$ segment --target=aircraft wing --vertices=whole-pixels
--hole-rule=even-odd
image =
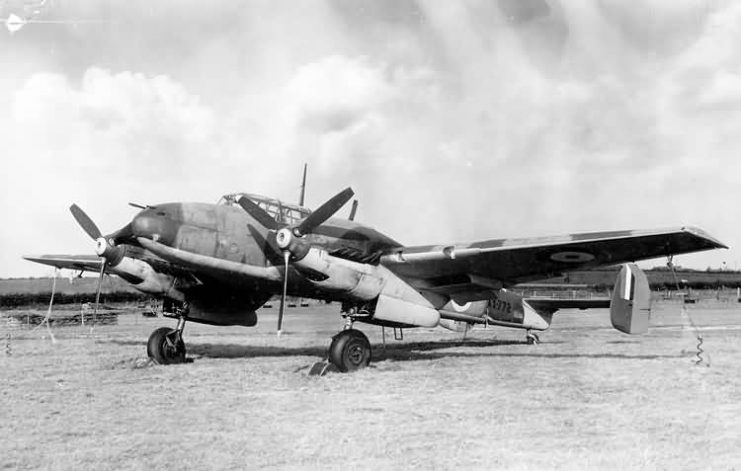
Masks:
[[[91,255],[25,255],[23,258],[30,261],[51,266],[62,269],[67,269],[84,271],[99,272],[101,266],[102,260],[99,256]]]
[[[405,247],[383,256],[381,263],[420,291],[425,291],[451,297],[457,301],[481,300],[490,290],[525,282],[557,276],[562,273],[570,271],[719,248],[728,247],[699,228],[688,227],[681,228],[584,233],[552,237],[521,238],[489,240],[465,244]]]

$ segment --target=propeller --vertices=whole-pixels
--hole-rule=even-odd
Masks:
[[[82,228],[96,243],[95,253],[101,257],[102,261],[96,290],[95,303],[93,314],[93,327],[96,320],[100,297],[103,276],[108,265],[116,265],[124,255],[124,249],[113,245],[108,241],[131,231],[130,224],[108,237],[103,236],[101,231],[91,218],[76,204],[71,204],[70,210],[74,218]]]
[[[240,197],[238,204],[259,223],[274,234],[276,243],[283,253],[284,265],[283,286],[280,303],[277,330],[279,336],[282,332],[282,324],[287,293],[289,263],[291,256],[300,260],[305,256],[310,247],[302,238],[331,217],[354,196],[354,191],[349,187],[327,201],[308,216],[296,224],[289,226],[277,221],[262,208],[252,201],[244,196]]]

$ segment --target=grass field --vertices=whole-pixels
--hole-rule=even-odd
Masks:
[[[384,352],[379,328],[362,326],[375,346],[373,367],[351,374],[308,375],[309,366],[323,357],[331,336],[342,326],[335,306],[289,309],[282,338],[274,336],[276,309],[262,310],[258,328],[222,328],[189,324],[185,332],[191,363],[166,367],[147,364],[145,346],[149,332],[162,325],[174,325],[174,320],[145,318],[134,312],[120,316],[116,326],[55,328],[53,344],[44,329],[1,329],[2,424],[0,428],[0,463],[4,469],[674,469],[741,469],[741,306],[703,303],[688,308],[702,335],[710,366],[694,366],[695,334],[679,304],[658,305],[652,316],[652,330],[645,336],[631,337],[610,329],[606,311],[566,311],[557,315],[551,330],[541,335],[541,345],[525,345],[523,332],[496,328],[476,329],[463,340],[461,334],[429,329],[406,330],[403,343],[389,338]]]

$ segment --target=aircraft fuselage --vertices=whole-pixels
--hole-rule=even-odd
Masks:
[[[135,216],[131,223],[131,229],[134,237],[143,237],[183,251],[243,264],[261,267],[282,267],[283,259],[280,249],[275,245],[274,234],[267,230],[241,208],[232,206],[201,203],[166,203],[145,209]],[[336,218],[331,218],[306,236],[307,241],[332,253],[341,253],[348,258],[360,261],[369,260],[382,251],[402,245],[371,228],[352,221]],[[289,295],[311,297],[318,294],[313,286],[304,282],[304,277],[292,267],[289,271]],[[279,284],[267,282],[255,283],[254,290],[279,293]],[[242,289],[249,288],[240,284],[238,279],[217,279],[221,285]]]

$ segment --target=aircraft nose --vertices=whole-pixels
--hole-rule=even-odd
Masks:
[[[132,230],[136,237],[143,237],[161,242],[170,245],[174,239],[174,227],[172,221],[164,216],[150,213],[137,215],[133,220],[131,224]]]

